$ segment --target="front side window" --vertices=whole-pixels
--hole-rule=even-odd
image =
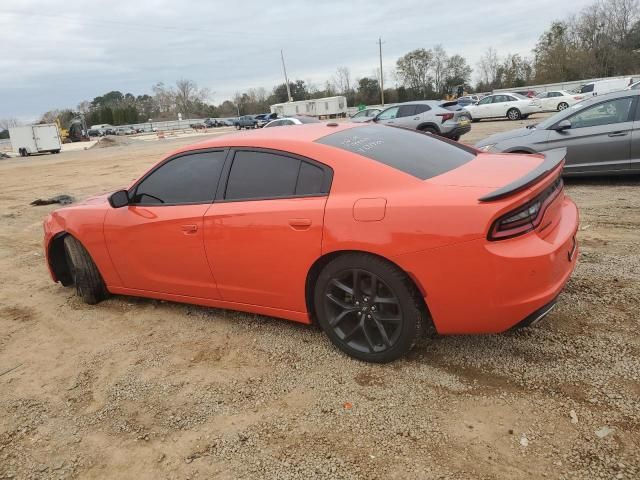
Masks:
[[[325,176],[325,170],[316,165],[291,157],[274,153],[257,151],[238,151],[235,155],[228,179],[224,199],[231,200],[282,198],[305,195],[320,195],[326,193]]]
[[[406,117],[410,116],[415,114],[416,109],[416,105],[403,105],[398,108],[397,118]]]
[[[377,118],[380,120],[384,120],[393,119],[397,118],[399,107],[392,107],[382,112]]]
[[[169,160],[152,172],[137,185],[132,202],[141,205],[168,205],[208,203],[212,203],[225,159],[225,151],[213,151],[189,154]]]
[[[608,125],[610,124],[623,123],[629,121],[629,114],[631,106],[633,102],[633,97],[627,97],[600,103],[584,110],[568,118],[571,123],[571,129]]]
[[[364,110],[355,114],[352,118],[358,118],[367,117],[369,113],[369,111],[368,110]]]
[[[482,99],[482,100],[477,103],[480,105],[484,105],[492,103],[494,97],[493,96],[489,96]]]

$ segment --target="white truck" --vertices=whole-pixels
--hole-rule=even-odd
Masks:
[[[9,134],[13,150],[22,156],[26,156],[36,153],[43,153],[47,152],[56,154],[60,152],[62,145],[60,134],[56,124],[38,124],[29,126],[13,127],[9,128]]]
[[[632,77],[625,77],[623,78],[608,79],[587,83],[581,86],[580,93],[583,94],[596,96],[627,89],[632,83]]]
[[[271,113],[276,113],[280,118],[285,117],[299,115],[313,116],[319,118],[326,118],[347,117],[347,101],[345,96],[335,96],[329,97],[276,104],[270,106]]]

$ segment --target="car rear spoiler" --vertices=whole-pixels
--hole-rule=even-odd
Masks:
[[[488,202],[498,200],[504,198],[527,188],[549,174],[553,170],[564,161],[567,152],[567,148],[558,148],[544,152],[545,157],[543,162],[533,170],[517,180],[480,198],[479,201],[484,202]]]

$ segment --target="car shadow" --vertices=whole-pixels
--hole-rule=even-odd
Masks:
[[[613,175],[605,176],[571,177],[564,177],[563,180],[566,186],[594,185],[601,186],[636,186],[640,184],[640,174],[633,174],[629,175]]]

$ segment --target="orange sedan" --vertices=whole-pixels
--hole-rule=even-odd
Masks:
[[[84,203],[56,210],[44,220],[46,257],[53,280],[75,287],[84,301],[93,304],[112,294],[140,296],[258,313],[306,323],[317,322],[337,347],[355,358],[374,362],[389,362],[407,353],[426,328],[441,334],[494,333],[533,323],[549,312],[574,268],[577,256],[576,233],[579,215],[575,204],[565,196],[561,176],[565,150],[554,150],[542,155],[491,154],[423,133],[376,125],[321,123],[255,131],[223,136],[181,149],[166,157],[126,189],[87,199]]]

